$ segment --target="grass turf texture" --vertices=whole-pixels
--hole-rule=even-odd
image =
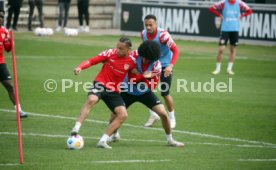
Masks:
[[[106,128],[109,115],[109,111],[102,101],[97,104],[88,117],[89,121],[85,122],[82,127],[80,133],[84,137],[85,145],[83,150],[75,151],[66,149],[66,141],[81,107],[86,99],[86,92],[82,90],[82,85],[77,86],[80,92],[75,92],[75,86],[62,92],[61,85],[63,79],[71,79],[75,82],[91,82],[101,67],[100,64],[83,71],[77,77],[73,73],[73,68],[84,60],[97,54],[103,50],[115,47],[120,36],[97,36],[81,35],[77,37],[66,37],[62,34],[57,34],[51,37],[38,37],[30,33],[16,33],[15,38],[20,101],[23,109],[28,112],[52,116],[56,115],[68,118],[46,117],[31,115],[22,121],[24,165],[7,165],[11,164],[18,164],[18,151],[17,136],[13,134],[4,134],[3,132],[17,133],[15,114],[2,109],[14,110],[4,88],[0,86],[0,134],[0,169],[119,169],[152,169],[180,169],[276,169],[276,163],[276,90],[276,47],[271,47],[244,45],[238,46],[234,70],[237,74],[232,76],[226,75],[227,58],[230,51],[227,47],[223,61],[221,74],[216,76],[211,75],[215,65],[215,58],[217,50],[217,43],[211,43],[176,40],[180,53],[180,57],[174,69],[173,85],[171,93],[174,98],[177,123],[176,128],[173,133],[174,138],[187,144],[184,148],[176,148],[166,147],[164,135],[160,121],[152,128],[145,130],[142,126],[148,118],[148,110],[139,103],[132,105],[128,111],[130,116],[120,130],[122,141],[111,144],[114,148],[110,150],[105,150],[94,147]],[[221,82],[229,83],[229,78],[232,78],[232,92],[221,93],[191,92],[191,82],[210,82],[213,77],[216,83]],[[50,93],[45,91],[43,84],[48,79],[55,79],[58,84],[57,91]],[[177,79],[185,79],[188,83],[188,92],[183,91],[177,92]],[[5,53],[5,59],[12,74],[11,53]],[[131,37],[136,49],[141,40],[136,37]],[[100,161],[119,161],[117,162],[98,162]]]

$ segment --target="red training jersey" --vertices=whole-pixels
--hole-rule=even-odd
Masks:
[[[11,42],[8,40],[9,34],[8,30],[5,27],[1,26],[0,29],[0,64],[1,64],[5,63],[4,54],[4,50],[8,52],[11,50]]]
[[[98,74],[94,80],[101,83],[108,89],[116,92],[120,92],[119,84],[123,82],[126,75],[130,70],[136,67],[136,61],[134,57],[133,57],[131,52],[127,56],[123,57],[118,57],[117,53],[117,49],[116,48],[114,49],[110,49],[102,52],[96,56],[89,59],[81,63],[78,67],[80,67],[82,70],[102,62],[103,64],[101,70]]]

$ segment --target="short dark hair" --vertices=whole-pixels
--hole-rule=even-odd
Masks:
[[[144,20],[151,19],[155,20],[156,21],[157,20],[155,15],[151,14],[147,15],[146,15],[144,19]]]
[[[119,41],[120,42],[125,43],[128,47],[132,47],[132,43],[130,39],[127,37],[124,36],[120,38]]]
[[[138,48],[138,54],[143,57],[152,61],[155,61],[159,59],[161,55],[161,51],[160,47],[158,43],[154,41],[147,40],[145,41],[141,44],[140,45]]]

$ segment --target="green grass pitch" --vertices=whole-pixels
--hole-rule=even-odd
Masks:
[[[110,112],[101,100],[91,112],[87,120],[83,125],[79,134],[84,137],[85,145],[79,152],[66,149],[66,141],[78,115],[81,107],[86,99],[86,94],[81,85],[75,85],[71,88],[61,90],[63,80],[70,79],[77,83],[91,82],[101,67],[100,64],[83,71],[77,77],[73,73],[74,67],[84,60],[89,58],[106,49],[115,47],[120,36],[104,36],[80,35],[76,37],[67,37],[62,34],[56,34],[50,37],[38,37],[31,33],[22,33],[16,32],[15,38],[20,101],[23,109],[30,114],[28,118],[21,121],[23,137],[24,164],[19,165],[16,118],[15,113],[9,112],[14,109],[3,86],[0,87],[0,169],[91,169],[120,170],[124,169],[137,170],[165,170],[208,169],[212,170],[231,169],[276,169],[276,47],[245,45],[239,45],[237,49],[237,56],[234,67],[235,76],[226,75],[227,58],[230,51],[227,47],[223,61],[221,74],[214,77],[211,73],[215,66],[215,59],[217,51],[217,43],[212,43],[176,40],[180,53],[180,57],[174,69],[174,77],[171,92],[174,99],[177,124],[172,134],[176,140],[185,142],[185,148],[174,148],[166,146],[165,135],[160,121],[152,128],[144,129],[143,125],[148,117],[148,110],[139,103],[132,105],[128,111],[130,116],[120,130],[122,141],[111,144],[113,148],[109,150],[96,148],[96,144],[106,128]],[[228,85],[230,80],[232,84],[232,92],[193,92],[192,88],[197,89],[199,83],[209,82],[212,80],[216,83],[222,82]],[[55,92],[47,92],[44,88],[44,83],[48,78],[56,81],[58,86]],[[181,89],[177,93],[177,80],[186,80],[188,91]],[[12,74],[11,53],[5,53],[5,59]],[[136,37],[131,37],[136,49],[141,40]]]

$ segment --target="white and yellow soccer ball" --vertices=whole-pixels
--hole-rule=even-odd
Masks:
[[[77,135],[73,135],[75,136],[70,136],[67,141],[67,145],[69,149],[77,150],[82,149],[84,145],[84,141],[82,137],[83,136]]]

